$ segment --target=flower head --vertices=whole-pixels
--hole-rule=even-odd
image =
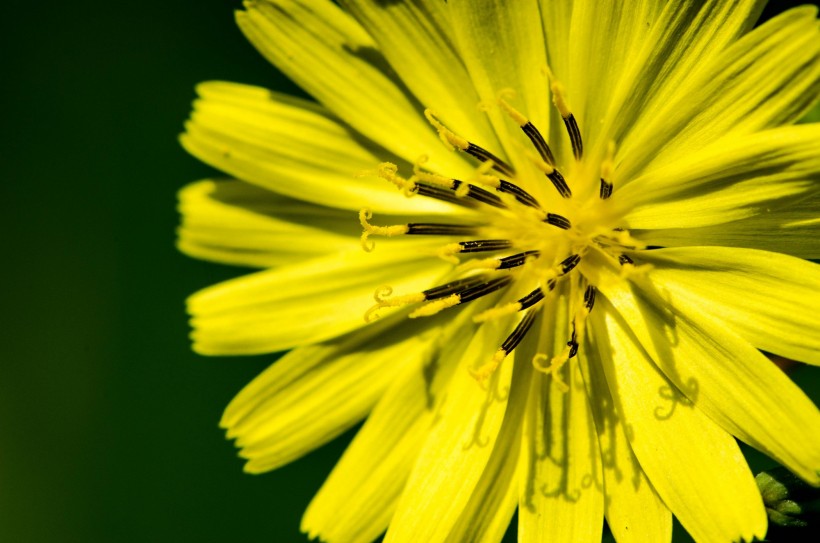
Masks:
[[[237,16],[240,27],[261,52],[320,103],[226,82],[204,84],[182,143],[191,153],[239,180],[199,182],[181,191],[181,250],[198,257],[264,270],[205,290],[190,298],[194,347],[205,354],[247,354],[293,349],[239,393],[221,421],[254,473],[276,468],[319,446],[367,416],[366,422],[302,519],[305,532],[329,541],[369,541],[387,528],[387,541],[499,540],[518,507],[520,540],[586,541],[600,539],[604,517],[618,542],[670,540],[673,513],[697,541],[749,540],[766,535],[765,507],[735,437],[768,454],[812,484],[820,484],[820,412],[762,352],[820,365],[820,267],[802,258],[820,258],[818,199],[820,125],[794,125],[820,95],[820,33],[814,8],[795,8],[752,30],[761,8],[758,1],[640,2],[414,0],[405,2],[272,0],[251,2]]]

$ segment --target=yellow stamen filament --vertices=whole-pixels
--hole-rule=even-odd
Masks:
[[[548,365],[543,364],[550,358],[545,354],[539,353],[534,356],[532,360],[533,366],[536,370],[551,376],[556,387],[562,392],[567,392],[569,389],[568,385],[562,380],[559,373],[561,369],[568,361],[570,348],[567,346],[561,354],[551,359]]]
[[[551,175],[555,172],[555,168],[546,162],[538,155],[531,151],[527,150],[524,154],[525,154],[526,158],[532,162],[536,167],[546,175]]]
[[[380,164],[375,171],[375,175],[390,182],[400,189],[405,196],[410,197],[415,195],[416,185],[414,181],[405,179],[397,174],[398,168],[396,164],[385,162]]]
[[[470,182],[494,188],[498,188],[501,183],[501,179],[498,177],[489,173],[495,167],[495,163],[491,160],[487,160],[476,167],[474,176],[469,179]]]
[[[523,127],[529,122],[527,118],[510,104],[506,99],[511,99],[515,97],[515,91],[511,89],[503,89],[498,94],[497,100],[499,105],[519,126]]]
[[[359,220],[361,225],[364,230],[360,239],[363,249],[367,252],[371,252],[375,248],[375,244],[372,240],[368,240],[370,235],[378,235],[387,237],[391,237],[406,234],[410,228],[406,225],[376,226],[372,225],[368,222],[372,217],[372,212],[368,209],[362,209],[359,213]]]
[[[463,247],[460,243],[452,243],[444,246],[437,251],[437,256],[448,262],[458,265],[461,261],[454,255],[461,252]]]
[[[461,150],[466,150],[469,146],[468,140],[456,134],[443,125],[436,117],[438,116],[429,109],[425,109],[424,114],[428,121],[437,131],[441,140],[451,149],[453,148],[457,148]]]
[[[498,349],[489,361],[476,368],[469,368],[469,371],[472,377],[476,379],[479,383],[484,384],[489,377],[494,373],[507,356],[507,353],[502,349]]]
[[[377,303],[366,311],[364,317],[365,322],[369,323],[379,318],[378,311],[384,308],[391,307],[399,307],[425,301],[425,295],[422,293],[416,293],[388,298],[392,293],[392,288],[388,286],[378,288],[375,292],[374,298]]]
[[[553,103],[558,110],[562,117],[566,119],[571,115],[571,111],[566,101],[566,91],[564,85],[556,79],[552,78],[550,88],[552,93]]]
[[[444,298],[432,301],[420,307],[410,314],[408,318],[414,318],[430,316],[434,315],[443,310],[459,304],[461,300],[460,294],[453,294]]]

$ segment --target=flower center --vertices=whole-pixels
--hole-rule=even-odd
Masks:
[[[528,137],[535,152],[526,155],[554,189],[553,199],[537,198],[528,192],[513,167],[490,151],[450,131],[429,109],[424,113],[446,145],[470,155],[480,163],[472,179],[460,180],[425,170],[426,157],[419,159],[410,178],[401,177],[395,164],[382,163],[375,174],[392,183],[407,196],[420,195],[454,204],[465,210],[446,223],[414,223],[386,226],[373,225],[371,212],[365,209],[358,214],[363,228],[362,245],[367,252],[375,248],[371,236],[439,236],[447,239],[436,252],[440,258],[455,264],[450,281],[421,292],[394,295],[389,287],[379,288],[374,295],[376,303],[365,315],[367,322],[377,317],[383,308],[415,305],[409,318],[431,316],[452,307],[495,294],[498,302],[473,316],[475,322],[517,316],[510,333],[490,359],[470,371],[480,381],[485,381],[520,343],[559,284],[568,295],[571,316],[565,349],[554,356],[539,353],[532,361],[536,369],[551,374],[562,386],[557,371],[577,354],[587,316],[595,304],[596,266],[634,267],[628,252],[641,248],[628,234],[609,202],[614,186],[612,180],[614,145],[610,144],[607,157],[598,165],[598,190],[573,192],[573,187],[590,187],[589,179],[579,179],[583,175],[584,147],[578,122],[567,104],[561,84],[553,79],[551,86],[554,103],[563,120],[574,159],[567,175],[560,169],[551,148],[536,126],[508,102],[510,91],[499,93],[498,104]]]

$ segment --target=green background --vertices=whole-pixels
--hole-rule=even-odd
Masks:
[[[240,460],[217,426],[221,411],[234,394],[275,357],[203,358],[190,352],[183,303],[189,293],[240,272],[182,257],[174,248],[175,192],[185,183],[213,173],[183,152],[176,142],[199,80],[224,79],[300,92],[248,46],[232,21],[239,1],[185,1],[91,2],[41,2],[5,12],[0,18],[4,82],[0,86],[2,101],[2,166],[0,232],[3,277],[0,327],[0,542],[100,541],[129,542],[266,540],[305,541],[297,530],[301,513],[340,453],[350,434],[282,470],[261,476],[243,475]],[[818,399],[818,373],[802,369],[794,375]],[[772,465],[757,455],[756,468]],[[786,6],[777,1],[774,12]]]

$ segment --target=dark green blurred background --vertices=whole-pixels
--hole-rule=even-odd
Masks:
[[[102,541],[111,542],[229,541],[247,538],[262,541],[305,541],[297,530],[301,513],[347,442],[349,436],[277,472],[257,477],[243,474],[235,452],[216,425],[224,405],[274,357],[208,359],[194,355],[189,348],[183,302],[188,294],[238,271],[185,258],[174,249],[175,193],[183,184],[213,173],[185,154],[176,142],[198,81],[214,79],[232,80],[299,92],[248,46],[232,21],[239,1],[57,2],[50,0],[3,12],[0,18],[2,49],[2,166],[0,230],[3,260],[0,378],[0,542]],[[800,371],[795,376],[818,397],[818,372]],[[756,456],[757,469],[772,464]]]

